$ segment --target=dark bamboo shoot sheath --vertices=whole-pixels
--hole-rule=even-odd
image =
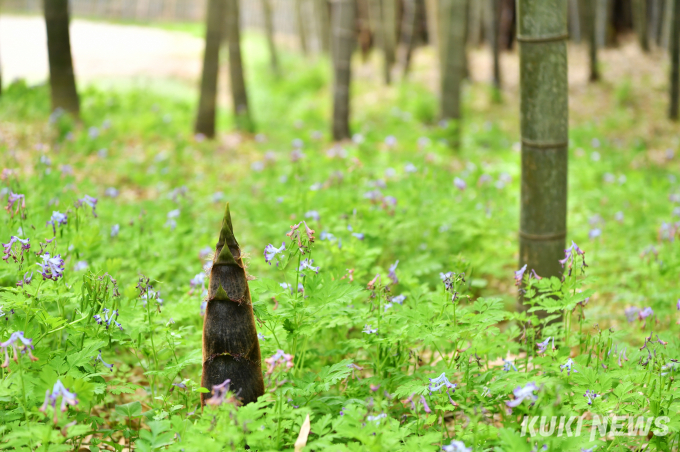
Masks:
[[[542,277],[560,276],[563,272],[558,260],[563,258],[567,224],[568,98],[567,69],[567,0],[518,0],[518,39],[520,46],[521,129],[522,149],[520,244],[520,268],[526,264],[529,272],[532,268]]]
[[[679,112],[680,88],[680,0],[668,0],[672,14],[672,18],[669,47],[671,59],[670,82],[670,99],[669,116],[671,120],[678,120]]]
[[[51,100],[52,110],[61,108],[77,117],[79,113],[79,100],[77,92],[71,52],[69,25],[69,0],[43,0],[46,29],[50,75]]]
[[[206,15],[206,30],[205,47],[198,112],[195,127],[195,132],[200,133],[209,138],[213,138],[215,134],[215,128],[217,97],[220,47],[222,38],[222,30],[224,22],[225,0],[209,0]]]
[[[252,402],[265,392],[261,364],[261,357],[250,293],[239,245],[235,238],[228,203],[227,205],[209,279],[208,302],[204,320],[203,339],[203,371],[201,385],[211,391],[214,385],[221,384],[227,379],[231,380],[230,388],[244,404]],[[202,405],[211,394],[201,394]]]
[[[350,102],[351,59],[355,41],[355,0],[332,0],[332,6],[333,56],[334,82],[333,87],[333,139],[337,141],[347,139],[351,137],[349,126]]]

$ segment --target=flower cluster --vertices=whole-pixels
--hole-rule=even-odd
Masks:
[[[15,236],[11,236],[9,242],[2,244],[4,254],[2,259],[6,261],[11,257],[15,262],[23,263],[24,257],[24,252],[30,250],[30,238],[22,239]],[[19,243],[18,247],[13,246],[17,243]]]
[[[550,342],[552,341],[552,348],[553,352],[555,350],[554,339],[553,337],[549,337],[542,342],[536,344],[538,348],[538,353],[540,354],[545,353]]]
[[[60,380],[57,380],[53,387],[51,394],[49,390],[46,390],[45,399],[43,404],[39,411],[46,412],[48,405],[53,407],[54,411],[54,424],[57,424],[57,415],[56,404],[58,397],[62,398],[60,410],[65,413],[67,409],[67,405],[76,406],[78,402],[75,392],[70,391],[62,384]]]
[[[212,389],[213,393],[212,397],[208,398],[205,403],[214,406],[218,406],[223,404],[228,403],[238,406],[242,403],[233,395],[228,398],[225,398],[229,391],[231,380],[227,379],[221,384],[217,385],[213,385]]]
[[[66,225],[68,219],[67,214],[64,214],[57,211],[53,211],[52,215],[49,221],[46,222],[46,226],[50,224],[53,228],[53,232],[56,236],[56,229],[57,225]]]
[[[445,389],[449,400],[452,405],[456,407],[456,403],[452,400],[450,390],[455,393],[457,385],[450,382],[447,378],[445,372],[444,372],[436,378],[432,379],[429,379],[430,382],[428,386],[428,390],[430,391],[430,395],[434,392],[440,391],[441,389]]]
[[[515,398],[514,400],[505,401],[507,406],[513,408],[518,406],[526,399],[530,399],[532,404],[536,401],[538,397],[533,393],[539,389],[534,382],[530,382],[523,387],[519,386],[515,389],[513,391]]]
[[[265,260],[270,266],[272,261],[278,254],[283,253],[286,249],[285,242],[282,242],[281,248],[277,248],[270,244],[267,245],[264,250]],[[277,259],[276,265],[279,266],[279,260]]]
[[[27,271],[23,278],[16,283],[17,287],[23,287],[26,285],[30,285],[32,280],[33,274],[33,272],[31,272],[30,277]]]
[[[314,235],[315,231],[308,227],[307,223],[305,221],[301,221],[300,223],[290,226],[291,231],[286,234],[293,242],[297,242],[298,247],[301,253],[301,254],[305,254],[308,250],[311,244],[313,244],[315,239]],[[299,227],[304,224],[304,235]]]
[[[103,366],[107,368],[112,372],[113,370],[113,364],[109,364],[104,361],[102,357],[102,352],[100,348],[98,356],[95,359],[95,363],[98,361],[102,363]]]
[[[36,264],[41,268],[40,272],[43,277],[43,280],[50,279],[55,281],[62,277],[63,277],[64,267],[64,261],[59,254],[51,258],[50,253],[46,253],[41,256],[43,262]]]
[[[5,209],[12,217],[16,214],[21,210],[25,209],[26,206],[25,201],[25,194],[17,194],[10,191],[8,197],[8,203],[5,207]],[[22,214],[23,217],[23,211]]]
[[[560,366],[561,372],[565,370],[566,368],[567,372],[568,377],[572,371],[576,373],[578,373],[578,371],[572,368],[575,363],[570,357],[565,364],[561,365]]]
[[[271,375],[278,366],[285,366],[286,369],[289,369],[293,367],[293,355],[288,354],[284,353],[284,351],[279,349],[275,354],[270,357],[265,359],[265,363],[267,364],[267,370],[266,374]]]
[[[600,395],[591,390],[586,390],[586,391],[584,395],[588,400],[588,405],[592,405],[593,400],[598,397],[600,397]]]
[[[119,315],[118,310],[110,311],[108,308],[104,308],[102,311],[103,316],[98,314],[93,316],[94,320],[100,325],[104,325],[107,330],[112,322],[122,331],[123,329],[122,325],[116,320]]]
[[[92,213],[95,218],[97,217],[96,211],[96,207],[98,200],[97,198],[92,197],[88,195],[86,195],[82,198],[77,200],[75,204],[76,208],[78,208],[84,205],[88,206],[92,209]]]
[[[0,350],[4,351],[5,359],[0,367],[4,368],[8,367],[10,360],[8,350],[11,347],[13,351],[13,358],[15,362],[18,362],[19,353],[27,353],[31,360],[32,361],[36,361],[39,359],[33,355],[31,350],[35,347],[32,344],[32,339],[28,339],[24,337],[24,331],[18,331],[11,334],[10,338],[4,342],[0,342]]]
[[[319,270],[319,266],[315,267],[311,264],[313,264],[313,260],[309,259],[306,258],[300,262],[300,266],[298,270],[301,272],[302,271],[307,269],[313,271],[317,274],[318,274]],[[301,276],[305,276],[303,275],[301,274]]]
[[[581,250],[576,243],[572,241],[572,245],[563,251],[565,251],[565,258],[559,261],[563,269],[566,264],[568,268],[568,276],[571,276],[572,268],[576,261],[577,256],[581,256],[582,263],[581,267],[582,271],[587,265],[585,261],[585,251]]]

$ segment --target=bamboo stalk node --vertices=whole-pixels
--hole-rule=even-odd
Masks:
[[[529,36],[517,35],[517,41],[524,43],[541,43],[548,42],[565,40],[569,39],[569,33],[558,34],[541,36]]]
[[[540,149],[548,149],[566,147],[568,146],[569,142],[568,140],[555,142],[547,142],[530,140],[525,138],[521,138],[522,145],[529,147]]]
[[[538,241],[548,241],[562,239],[566,238],[567,231],[545,234],[532,234],[524,232],[520,230],[518,235],[525,240]]]

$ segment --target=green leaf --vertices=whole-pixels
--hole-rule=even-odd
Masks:
[[[117,405],[114,410],[121,415],[130,418],[134,418],[138,417],[142,415],[142,406],[139,401],[135,401],[127,404],[121,405]]]

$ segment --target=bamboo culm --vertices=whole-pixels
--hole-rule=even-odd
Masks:
[[[333,43],[333,68],[334,72],[333,93],[333,124],[332,129],[333,139],[337,141],[347,139],[351,137],[349,126],[350,106],[351,59],[355,41],[355,0],[333,0],[332,21]]]
[[[209,138],[213,138],[215,134],[215,129],[218,83],[219,65],[219,58],[225,9],[225,0],[209,0],[207,9],[205,46],[198,112],[195,127],[195,132],[200,133]]]
[[[520,44],[521,136],[522,140],[520,238],[520,268],[526,264],[528,271],[534,270],[542,277],[562,276],[562,269],[559,260],[563,258],[567,228],[568,96],[567,71],[567,3],[563,0],[518,0],[518,40]]]
[[[208,297],[203,330],[203,369],[201,386],[211,391],[213,386],[222,384],[229,378],[231,391],[245,404],[252,402],[264,393],[264,385],[261,364],[261,355],[245,267],[243,263],[240,247],[234,235],[229,206],[227,204],[209,278]],[[203,405],[211,394],[201,394],[201,401]]]
[[[69,26],[69,0],[43,0],[46,29],[50,76],[51,99],[52,111],[60,108],[77,117],[79,116],[79,98],[77,92],[71,50]]]

